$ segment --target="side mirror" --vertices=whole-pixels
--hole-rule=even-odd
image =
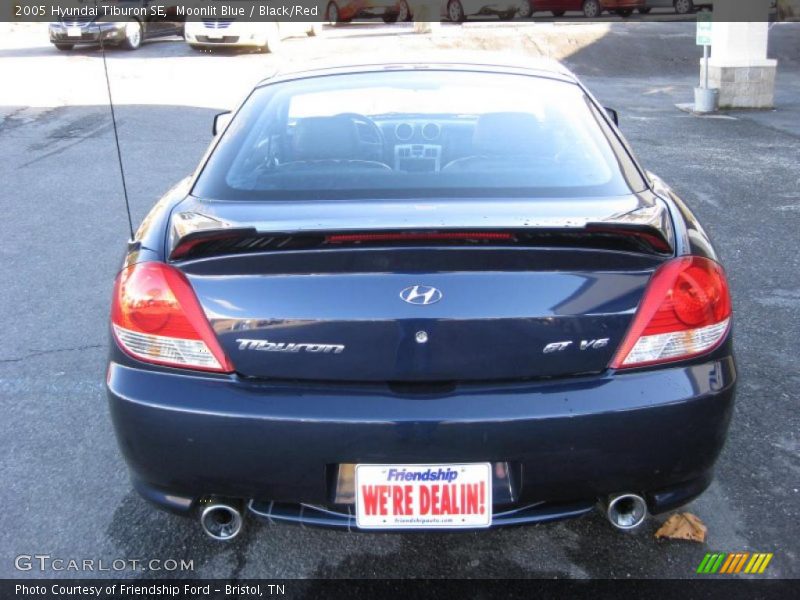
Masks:
[[[613,122],[615,125],[619,126],[619,115],[617,110],[610,108],[605,107],[605,110],[609,117]]]
[[[232,117],[232,113],[229,111],[225,111],[214,116],[212,131],[213,135],[217,136],[219,132],[225,129],[225,128],[229,123]]]

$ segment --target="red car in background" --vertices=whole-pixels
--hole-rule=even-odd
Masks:
[[[327,4],[325,10],[325,20],[332,24],[346,23],[356,18],[382,18],[385,23],[397,22],[400,11],[398,0],[330,0]],[[407,3],[403,3],[405,8],[405,15],[402,20],[406,19],[408,15]]]
[[[646,0],[528,0],[527,7],[523,2],[518,15],[523,18],[532,16],[536,12],[549,11],[556,17],[561,17],[568,11],[582,11],[587,18],[597,18],[605,11],[609,11],[624,17],[628,17],[637,9],[646,9]]]

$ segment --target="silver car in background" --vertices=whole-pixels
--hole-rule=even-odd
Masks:
[[[517,15],[524,2],[520,0],[497,0],[493,2],[489,0],[441,0],[441,15],[445,18],[453,22],[463,22],[466,18],[476,16],[496,16],[502,20],[511,20]]]
[[[431,8],[424,0],[398,0],[399,21],[415,19],[423,21],[428,20],[432,21],[440,18],[459,23],[465,21],[468,17],[483,16],[496,16],[502,20],[512,20],[527,3],[527,0],[498,0],[493,2],[489,0],[440,0],[440,9],[438,17],[435,13],[435,8]]]

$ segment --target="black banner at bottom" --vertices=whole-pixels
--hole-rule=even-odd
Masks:
[[[234,581],[203,579],[191,580],[65,580],[7,580],[0,580],[0,599],[84,600],[92,598],[102,600],[164,599],[253,600],[260,598],[284,598],[288,599],[367,598],[378,600],[420,598],[431,599],[459,597],[466,599],[502,598],[508,599],[621,598],[678,598],[688,600],[696,598],[761,599],[796,597],[800,585],[794,580],[717,579],[665,580],[528,580],[368,579],[250,580]]]

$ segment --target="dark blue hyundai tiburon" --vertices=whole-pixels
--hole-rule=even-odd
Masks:
[[[240,531],[245,513],[278,521],[361,529],[475,528],[528,523],[581,515],[600,502],[613,525],[634,528],[647,516],[685,504],[707,488],[731,418],[736,377],[731,340],[731,303],[725,274],[707,237],[686,205],[660,180],[640,167],[615,124],[617,114],[601,107],[573,75],[559,65],[395,64],[314,70],[275,76],[257,86],[233,117],[217,116],[217,137],[196,173],[169,192],[147,216],[130,248],[114,289],[108,391],[113,421],[137,491],[164,508],[197,516],[211,537],[229,540]]]

